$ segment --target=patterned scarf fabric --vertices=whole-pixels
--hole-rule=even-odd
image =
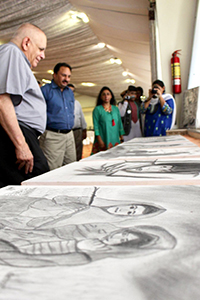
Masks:
[[[136,101],[129,101],[129,103],[131,107],[131,112],[132,110],[131,114],[131,118],[134,123],[136,123],[138,120],[138,107],[136,103],[134,102]]]

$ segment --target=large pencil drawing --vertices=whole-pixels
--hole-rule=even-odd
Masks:
[[[102,285],[109,295],[114,295],[114,299],[124,299],[132,299],[132,292],[138,300],[152,299],[176,299],[179,294],[189,282],[192,289],[187,293],[181,292],[181,299],[188,300],[188,293],[198,300],[198,290],[193,286],[195,277],[195,282],[199,281],[199,246],[200,240],[199,211],[200,207],[199,198],[200,186],[169,186],[160,185],[148,186],[138,186],[115,187],[105,186],[64,186],[60,187],[50,186],[11,186],[0,191],[0,296],[5,300],[18,299],[23,300],[36,298],[41,299],[78,299],[89,300],[96,299],[97,291],[101,291]],[[102,299],[103,291],[97,299]],[[88,292],[84,294],[86,286]],[[123,290],[127,287],[127,293]],[[191,262],[194,267],[190,268]]]
[[[60,195],[55,196],[51,199],[38,197],[12,196],[0,196],[0,202],[1,210],[0,215],[1,219],[0,240],[0,263],[16,266],[27,267],[38,267],[62,265],[76,265],[83,264],[108,257],[114,257],[123,258],[131,256],[147,254],[156,251],[171,249],[176,245],[176,239],[168,231],[159,226],[148,226],[146,225],[134,226],[134,220],[138,220],[156,216],[166,210],[159,205],[148,204],[143,202],[133,201],[119,201],[115,205],[109,204],[109,200],[104,199],[108,204],[100,206],[95,205],[95,198],[97,197],[98,187],[94,187],[91,191],[90,197],[80,197]]]
[[[102,163],[98,168],[92,167],[88,167],[82,168],[76,173],[79,175],[96,175],[118,177],[122,177],[144,178],[142,179],[148,178],[155,179],[153,178],[164,179],[189,178],[199,178],[200,172],[200,163],[199,159],[195,160],[188,161],[182,160],[156,160],[149,161],[133,161],[127,160],[129,161],[124,160],[123,162],[114,162]]]

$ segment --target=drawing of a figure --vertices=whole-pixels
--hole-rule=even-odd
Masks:
[[[97,206],[94,203],[99,188],[94,187],[93,191],[90,196],[75,197],[61,195],[56,196],[52,199],[48,199],[36,197],[16,196],[0,196],[0,264],[5,264],[22,267],[40,267],[62,265],[74,265],[85,264],[90,262],[108,257],[127,258],[125,257],[147,254],[157,251],[168,249],[172,249],[176,243],[175,238],[167,231],[163,228],[156,226],[134,226],[134,220],[151,217],[163,213],[165,209],[157,205],[142,203],[135,201],[112,201],[109,206],[109,200],[104,200],[107,205]],[[99,204],[102,198],[98,198]]]
[[[119,258],[123,258],[134,257],[140,255],[147,255],[162,250],[173,249],[176,244],[176,239],[167,231],[163,228],[156,226],[138,226],[125,228],[121,228],[109,223],[93,223],[89,224],[71,225],[63,227],[53,228],[50,230],[35,230],[32,234],[39,239],[36,243],[27,239],[23,242],[19,240],[15,239],[11,242],[0,238],[0,263],[14,266],[25,267],[41,267],[67,265],[80,265],[108,257]],[[31,232],[24,232],[25,235],[31,235]],[[43,243],[43,237],[47,240]]]
[[[118,147],[116,147],[108,151],[99,153],[96,157],[98,160],[98,158],[105,159],[112,159],[122,157],[150,157],[175,156],[186,155],[190,155],[191,151],[191,149],[190,148],[186,149],[176,148],[170,147],[166,149],[163,149],[163,147],[158,148],[154,149],[138,149],[138,147],[130,147],[130,145],[125,145]],[[200,149],[199,152],[200,154]]]
[[[127,203],[122,203],[120,202],[114,205],[102,206],[96,206],[93,204],[98,188],[94,188],[94,191],[91,197],[78,197],[58,196],[51,199],[40,198],[12,197],[0,197],[0,224],[5,227],[10,227],[18,229],[23,228],[51,228],[54,226],[60,226],[70,224],[78,224],[90,219],[90,222],[102,221],[115,222],[123,221],[129,219],[131,220],[137,218],[151,217],[166,211],[163,207],[152,205],[145,203],[141,203],[134,201]]]
[[[200,162],[196,161],[191,161],[187,162],[183,161],[164,161],[160,162],[156,160],[152,162],[143,162],[127,161],[115,163],[109,163],[103,164],[99,168],[87,167],[82,170],[78,171],[80,175],[99,175],[117,177],[125,177],[144,178],[148,178],[155,179],[153,178],[172,179],[176,179],[178,175],[184,176],[184,175],[188,178],[193,178],[199,176],[200,172]]]

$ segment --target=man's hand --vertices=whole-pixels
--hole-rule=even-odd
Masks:
[[[0,123],[8,135],[13,144],[14,144],[16,156],[17,159],[16,164],[19,164],[18,169],[19,167],[19,170],[25,167],[25,173],[28,174],[28,172],[32,172],[34,163],[33,156],[30,150],[28,145],[25,140],[25,138],[19,126],[15,112],[13,104],[9,95],[7,94],[1,94],[0,97]]]
[[[15,151],[17,159],[16,164],[19,164],[18,169],[21,170],[24,166],[25,168],[25,174],[31,173],[33,169],[34,162],[33,161],[33,156],[27,144],[28,143],[24,143],[21,147],[15,149]]]

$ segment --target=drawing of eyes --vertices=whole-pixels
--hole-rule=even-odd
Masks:
[[[159,214],[165,211],[165,209],[164,208],[152,205],[138,203],[136,204],[130,204],[113,206],[107,207],[103,207],[103,210],[107,211],[110,214],[117,216],[125,216],[123,217],[130,216],[139,217],[143,216]]]

